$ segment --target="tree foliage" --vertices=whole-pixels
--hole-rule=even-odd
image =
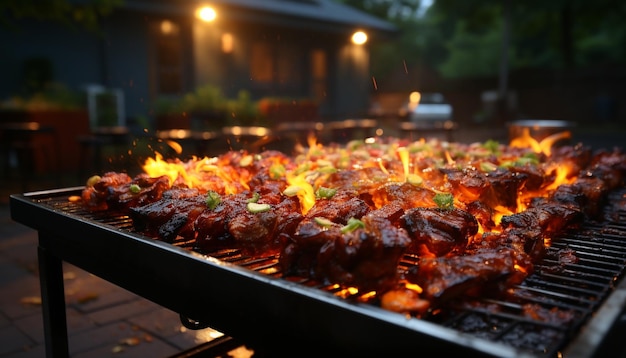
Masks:
[[[626,15],[626,3],[620,0],[597,0],[592,2],[581,0],[527,0],[525,1],[510,1],[511,11],[511,37],[508,58],[511,69],[528,68],[549,68],[553,69],[594,66],[600,63],[607,64],[625,63],[626,27],[621,19]],[[486,61],[492,64],[492,75],[496,71],[495,60],[499,61],[503,30],[503,5],[506,1],[498,0],[486,0],[467,2],[461,2],[450,0],[436,0],[428,14],[429,24],[442,32],[438,39],[430,38],[425,41],[428,47],[443,47],[444,53],[436,66],[448,77],[461,77],[471,75],[470,67],[478,70],[474,75],[491,74],[484,67],[467,61]],[[486,59],[485,52],[489,52],[493,55]]]
[[[118,6],[122,4],[123,0],[85,0],[81,1],[65,0],[2,0],[0,3],[0,26],[12,28],[19,28],[19,20],[28,19],[32,19],[42,21],[50,21],[94,31],[98,29],[100,19],[109,14]]]
[[[527,0],[523,1],[501,0],[475,0],[471,1],[435,0],[423,16],[417,16],[420,0],[409,1],[375,0],[342,0],[345,3],[392,22],[400,28],[402,34],[394,44],[384,44],[372,48],[372,61],[375,70],[381,71],[397,66],[397,61],[406,61],[410,64],[425,64],[436,69],[446,77],[471,77],[496,75],[502,58],[502,46],[505,22],[503,5],[508,2],[510,9],[510,39],[507,55],[508,64],[512,70],[524,68],[540,68],[557,69],[622,64],[626,64],[626,24],[623,20],[626,15],[626,2],[619,0]]]

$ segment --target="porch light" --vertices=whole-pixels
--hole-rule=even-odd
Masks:
[[[169,20],[163,20],[160,24],[160,29],[162,34],[167,35],[174,35],[178,33],[178,26],[171,21]]]
[[[351,39],[354,44],[358,45],[362,45],[367,42],[367,35],[365,32],[361,31],[357,31],[353,34]]]
[[[233,35],[230,33],[223,33],[221,37],[221,42],[222,52],[225,53],[232,53],[233,49],[234,43]]]
[[[208,22],[210,22],[214,21],[217,16],[216,12],[212,7],[208,6],[202,6],[196,10],[196,17],[203,21]]]

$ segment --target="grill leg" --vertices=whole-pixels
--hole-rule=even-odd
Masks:
[[[57,357],[69,357],[67,326],[64,290],[62,260],[48,252],[45,247],[38,246],[38,259],[40,275],[40,279],[44,333],[46,348],[46,355],[48,358]]]

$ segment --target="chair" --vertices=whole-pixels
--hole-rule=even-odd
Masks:
[[[375,136],[378,128],[378,121],[374,119],[345,119],[347,120],[329,122],[325,124],[324,128],[330,136],[330,140],[334,142],[343,143],[356,139],[364,139]]]
[[[189,129],[168,129],[166,130],[160,130],[156,131],[155,136],[157,140],[166,145],[166,148],[159,149],[160,153],[167,156],[168,155],[162,151],[171,149],[176,157],[207,156],[210,154],[210,148],[218,136],[218,133],[214,131],[193,131]],[[173,143],[179,144],[180,148],[175,148],[178,146]]]
[[[251,152],[259,152],[265,149],[267,145],[278,140],[271,129],[266,127],[250,126],[233,126],[231,127],[223,127],[222,131],[216,141],[217,147],[215,149],[218,153],[230,150],[245,150]]]
[[[84,175],[89,169],[99,173],[103,170],[103,156],[105,156],[111,161],[112,157],[122,152],[116,149],[122,148],[124,153],[128,150],[131,143],[131,134],[126,124],[124,100],[124,96],[122,90],[118,89],[112,89],[97,85],[87,85],[85,89],[87,96],[87,104],[89,116],[90,134],[77,137],[81,146],[80,175]]]
[[[422,123],[418,122],[400,122],[399,129],[402,137],[410,137],[415,140],[422,138],[429,138],[436,137],[434,138],[444,139],[449,142],[453,142],[453,132],[457,129],[458,125],[455,121],[445,120],[447,121],[426,122]]]
[[[22,190],[25,191],[28,187],[28,183],[41,174],[47,172],[53,173],[58,185],[60,178],[58,171],[59,166],[57,149],[59,145],[55,129],[51,126],[44,126],[37,122],[10,122],[8,123],[0,123],[0,141],[2,150],[3,172],[6,178],[10,178],[15,170],[22,185]]]

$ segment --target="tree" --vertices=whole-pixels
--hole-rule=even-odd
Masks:
[[[474,58],[478,61],[486,61],[480,54],[489,51],[495,56],[501,55],[498,49],[504,38],[505,12],[504,4],[510,3],[510,45],[506,55],[512,69],[527,68],[541,68],[558,69],[590,66],[600,61],[614,63],[625,63],[626,27],[621,19],[626,15],[626,4],[619,0],[597,0],[593,2],[581,0],[529,0],[518,2],[504,2],[500,0],[487,0],[467,2],[461,2],[450,0],[436,0],[427,15],[429,25],[438,29],[441,33],[436,37],[430,37],[425,40],[425,49],[445,49],[443,56],[430,63],[436,66],[448,77],[461,77],[468,76],[471,68],[484,71],[486,66],[468,62]],[[491,74],[495,74],[498,67],[494,66]],[[474,74],[485,75],[483,71]]]
[[[122,4],[123,0],[86,0],[82,1],[62,0],[2,0],[0,3],[0,26],[12,28],[17,28],[19,20],[26,19],[33,19],[43,21],[51,21],[64,24],[70,26],[75,26],[94,31],[98,30],[100,18],[109,14],[118,6]]]

